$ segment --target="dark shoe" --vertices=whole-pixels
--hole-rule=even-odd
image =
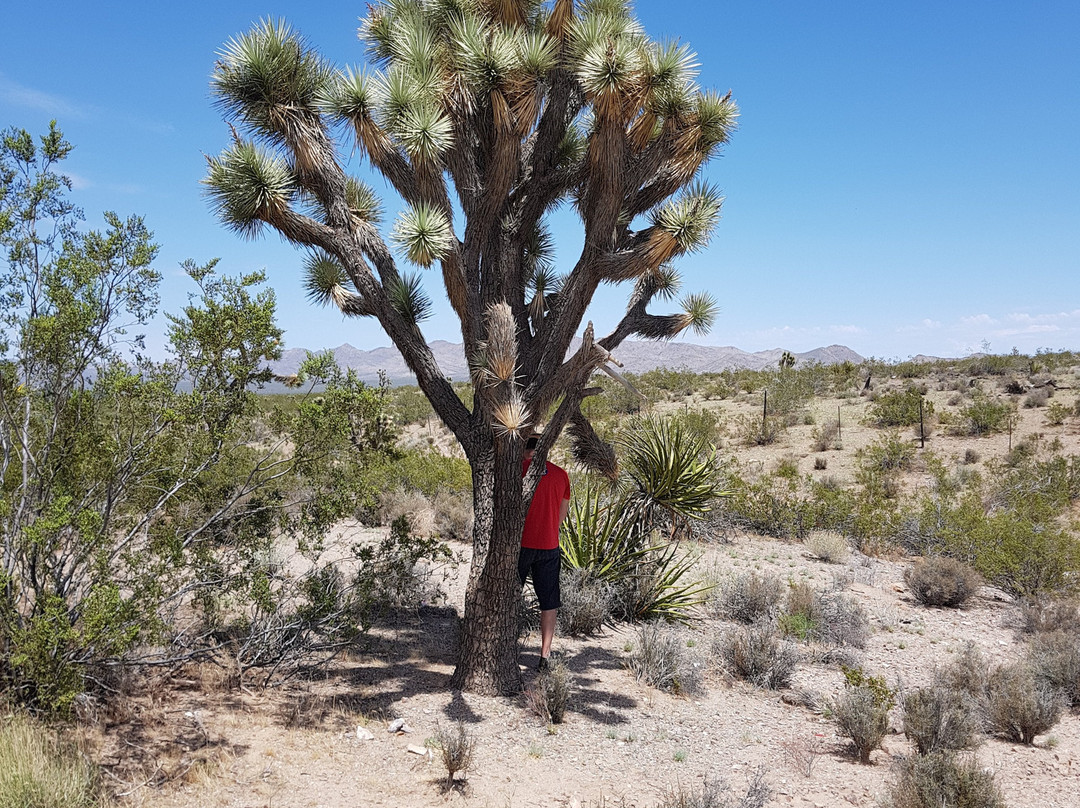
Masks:
[[[545,657],[541,657],[538,664],[537,669],[538,673],[544,673],[548,671],[550,667],[549,659]]]

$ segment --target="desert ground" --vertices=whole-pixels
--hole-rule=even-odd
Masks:
[[[463,559],[448,578],[445,605],[423,607],[375,628],[364,643],[313,677],[270,688],[239,686],[218,668],[202,667],[153,683],[108,717],[83,727],[83,745],[104,764],[110,786],[121,802],[135,806],[318,807],[359,806],[537,808],[544,806],[656,806],[669,796],[723,780],[738,797],[754,775],[764,779],[771,793],[769,806],[880,806],[912,745],[900,731],[899,707],[893,710],[890,732],[867,766],[854,761],[827,707],[844,686],[842,670],[807,647],[790,685],[776,692],[751,686],[710,665],[704,649],[731,624],[707,607],[681,632],[691,655],[699,654],[704,690],[681,696],[651,687],[634,678],[627,661],[640,638],[638,626],[618,623],[589,638],[556,637],[555,650],[569,672],[570,696],[565,721],[553,725],[530,710],[526,696],[489,698],[451,691],[457,619],[463,600],[469,547],[455,544]],[[927,684],[968,642],[976,645],[993,665],[1020,659],[1024,648],[1020,602],[1003,591],[985,585],[961,608],[934,608],[916,602],[903,580],[914,559],[895,552],[869,556],[854,550],[843,563],[825,563],[800,542],[757,536],[719,518],[700,526],[687,549],[696,554],[700,578],[719,582],[747,570],[842,593],[865,609],[872,633],[857,659],[864,670],[904,689]],[[859,452],[882,434],[865,420],[869,396],[813,399],[806,422],[794,423],[773,444],[747,447],[730,434],[719,440],[719,455],[733,456],[750,475],[793,461],[802,476],[832,475],[844,485],[853,481]],[[975,753],[1012,808],[1069,808],[1080,794],[1080,715],[1073,709],[1030,746],[988,736]],[[1080,427],[1075,416],[1050,426],[1045,407],[1019,407],[1011,434],[954,437],[936,428],[919,452],[958,466],[974,448],[982,465],[1026,440],[1068,455],[1080,453]],[[466,776],[448,785],[436,738],[461,724],[476,747]],[[751,396],[711,402],[695,394],[656,404],[658,412],[700,407],[717,411],[726,424],[761,407]],[[843,447],[813,452],[812,431],[839,413]],[[536,682],[538,635],[533,631],[523,634],[520,659],[527,688]],[[940,413],[955,407],[956,390],[927,379],[928,395]],[[1073,405],[1075,376],[1059,374],[1053,401]],[[902,477],[907,491],[931,485],[919,459]],[[431,424],[423,428],[443,445],[447,437]],[[877,381],[881,390],[903,383],[897,378]],[[909,428],[903,439],[921,447]]]

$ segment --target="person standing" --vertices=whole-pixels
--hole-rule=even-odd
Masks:
[[[538,670],[542,672],[548,669],[552,642],[557,620],[557,610],[561,604],[559,578],[561,563],[559,544],[559,532],[562,522],[567,518],[571,494],[569,477],[565,470],[548,461],[539,481],[524,523],[519,560],[519,577],[523,587],[530,573],[540,608],[541,648]],[[534,435],[526,443],[522,474],[523,478],[530,467],[539,437]]]

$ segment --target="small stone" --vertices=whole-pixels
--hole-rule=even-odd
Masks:
[[[398,718],[391,722],[388,726],[388,733],[395,733],[402,730],[406,723],[404,718]]]
[[[429,752],[428,751],[427,747],[423,746],[415,745],[407,745],[407,752],[413,754],[421,756],[427,756]]]
[[[374,735],[366,728],[362,726],[358,726],[356,729],[356,736],[359,741],[370,741],[374,740]]]

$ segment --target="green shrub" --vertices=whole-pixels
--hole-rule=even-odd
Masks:
[[[920,413],[924,420],[929,420],[935,411],[932,401],[924,400],[922,392],[913,386],[909,386],[901,390],[890,391],[879,395],[868,410],[868,418],[877,427],[900,427],[920,424]]]
[[[976,391],[970,404],[959,411],[959,421],[953,428],[954,434],[977,436],[1007,431],[1016,412],[1014,407],[1010,402],[993,399],[980,391]]]
[[[981,587],[981,579],[977,572],[967,565],[955,559],[939,556],[920,560],[904,571],[904,580],[916,599],[922,604],[931,606],[960,607]]]
[[[44,727],[21,715],[0,719],[0,808],[88,808],[104,804],[99,797],[98,777],[95,768],[80,755],[56,742]]]
[[[854,754],[862,764],[870,763],[870,754],[881,746],[881,742],[888,730],[888,715],[895,703],[895,691],[889,688],[883,677],[866,676],[860,668],[844,668],[845,682],[844,690],[833,703],[832,710],[840,732],[844,736],[852,740]]]
[[[898,778],[890,793],[890,808],[1005,808],[1006,804],[994,781],[993,774],[984,768],[972,757],[959,757],[949,751],[940,751],[927,755],[918,755],[905,759],[901,765]]]

